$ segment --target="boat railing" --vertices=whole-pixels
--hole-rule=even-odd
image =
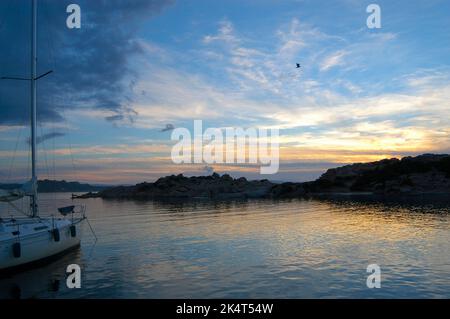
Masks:
[[[0,223],[4,223],[25,224],[30,224],[34,223],[38,220],[49,218],[55,218],[57,214],[50,214],[52,215],[35,217],[34,218],[30,216],[13,216],[13,215],[6,217],[0,217]],[[84,205],[74,205],[72,209],[66,214],[61,214],[64,216],[70,216],[71,219],[74,220],[78,218],[84,218],[86,217],[85,212],[86,214],[86,206]]]
[[[86,206],[84,205],[74,205],[74,207],[71,213],[72,222],[73,221],[77,218],[82,218],[82,219],[86,218],[85,214],[86,210]]]

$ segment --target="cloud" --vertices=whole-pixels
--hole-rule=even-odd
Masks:
[[[207,52],[219,52],[223,57],[223,63],[218,64],[213,61],[214,74],[228,75],[223,86],[216,85],[208,75],[188,72],[179,67],[161,66],[149,59],[144,67],[148,71],[134,87],[137,92],[145,91],[149,93],[137,99],[134,107],[140,116],[134,124],[141,128],[154,128],[171,121],[177,123],[189,121],[195,118],[213,121],[222,125],[237,123],[242,126],[278,127],[287,130],[295,129],[310,130],[333,130],[346,133],[348,128],[359,123],[372,123],[376,125],[388,119],[394,120],[393,130],[407,126],[424,132],[428,129],[446,127],[449,110],[447,104],[450,81],[443,76],[449,72],[444,70],[414,74],[382,83],[383,87],[389,87],[395,81],[402,83],[403,88],[394,92],[377,92],[369,94],[364,82],[353,83],[351,76],[334,79],[322,78],[322,74],[304,73],[300,78],[290,77],[281,77],[283,71],[294,67],[289,61],[285,61],[279,50],[290,39],[286,35],[279,36],[280,41],[263,51],[252,45],[252,39],[240,38],[231,21],[225,21],[220,24],[217,34],[211,35],[206,44]],[[326,54],[322,52],[313,58],[326,69],[342,64],[346,56],[364,55],[364,51],[380,44],[370,42],[372,46],[365,46],[363,51],[354,50],[353,44]],[[303,47],[316,47],[316,43],[334,38],[315,29],[302,26],[302,33],[309,36]],[[294,20],[282,34],[296,34],[299,22]],[[315,66],[308,63],[301,63],[311,69]],[[335,38],[336,42],[345,43],[339,38]],[[311,58],[305,53],[305,60]],[[366,134],[376,134],[371,131]]]
[[[234,26],[230,20],[224,20],[220,22],[217,34],[204,36],[203,43],[207,48],[205,51],[209,57],[220,56],[222,65],[230,83],[236,84],[238,90],[242,92],[260,90],[264,93],[273,94],[278,94],[285,93],[283,87],[288,89],[289,83],[297,82],[298,78],[298,72],[294,73],[292,72],[298,59],[293,60],[293,55],[305,44],[301,35],[308,33],[300,30],[299,23],[295,18],[291,24],[286,27],[288,30],[279,31],[274,34],[276,40],[269,43],[264,43],[264,50],[253,45],[255,39],[248,39],[235,30]]]
[[[122,109],[112,111],[116,114],[112,115],[104,116],[104,119],[109,122],[113,123],[114,126],[123,125],[132,125],[134,124],[136,119],[139,114],[135,109],[128,107],[123,107]]]
[[[162,129],[161,128],[161,132],[165,132],[174,130],[175,128],[176,127],[172,124],[166,124],[166,127]]]
[[[204,119],[207,126],[275,127],[281,129],[281,171],[303,174],[309,170],[300,166],[306,162],[349,163],[430,152],[440,152],[450,148],[449,114],[450,80],[448,67],[419,70],[412,64],[401,64],[401,68],[395,70],[395,62],[404,58],[406,49],[402,49],[401,37],[391,34],[372,34],[353,33],[346,39],[327,34],[314,27],[293,19],[273,29],[273,33],[262,36],[253,30],[248,33],[237,28],[230,20],[224,20],[218,24],[216,31],[197,34],[197,42],[189,42],[190,48],[153,43],[154,39],[137,38],[131,29],[118,38],[123,39],[131,33],[130,43],[125,40],[125,54],[120,68],[122,75],[111,73],[112,87],[108,85],[109,78],[90,80],[88,76],[85,81],[92,84],[72,95],[75,99],[55,95],[57,108],[47,108],[47,112],[59,112],[59,103],[68,103],[75,106],[66,113],[81,122],[85,119],[105,119],[115,125],[133,125],[134,141],[160,130],[169,122],[178,127],[189,127],[194,119]],[[180,167],[170,164],[170,142],[162,140],[161,145],[129,145],[122,141],[117,145],[93,146],[91,141],[74,149],[86,178],[137,181],[148,176],[155,177],[173,172],[201,171],[201,167]],[[223,171],[249,172],[251,167],[217,167]],[[53,153],[65,160],[69,150],[61,149]],[[301,74],[294,70],[296,61],[302,64]],[[311,168],[311,174],[322,171],[325,167]],[[90,87],[96,81],[103,85]],[[148,160],[149,153],[158,154]],[[93,65],[97,63],[82,55]],[[94,50],[97,57],[102,50]],[[392,52],[388,57],[382,52]]]
[[[120,114],[118,115],[114,115],[105,117],[106,120],[110,122],[120,121],[124,119],[124,116]]]
[[[450,71],[448,68],[445,70],[437,70],[427,69],[419,70],[411,74],[408,74],[402,77],[400,80],[405,81],[408,86],[414,89],[425,89],[423,88],[431,89],[437,87],[439,87],[442,83],[446,83],[450,82]]]
[[[215,35],[207,35],[203,38],[203,42],[207,44],[217,41],[221,42],[230,43],[235,43],[239,42],[238,38],[234,35],[234,30],[233,26],[231,22],[227,20],[224,20],[220,22],[220,27],[217,34]]]
[[[78,1],[82,11],[82,28],[70,30],[64,25],[67,14],[65,10],[70,1],[66,0],[61,1],[43,0],[39,2],[39,21],[38,74],[51,69],[55,72],[39,81],[38,107],[40,121],[62,120],[61,109],[66,108],[80,108],[112,110],[119,115],[131,108],[132,97],[131,92],[132,84],[136,79],[136,73],[129,63],[133,56],[141,54],[145,50],[140,45],[136,35],[139,28],[145,21],[158,13],[174,1],[168,0],[136,0],[132,1],[120,0],[109,1],[103,0],[94,1],[82,0]],[[1,75],[26,76],[29,72],[29,36],[30,22],[27,15],[29,11],[22,2],[1,1],[0,14],[7,17],[0,31],[3,45],[0,54],[2,64]],[[0,84],[0,123],[14,124],[26,122],[29,102],[29,84],[3,80]]]
[[[321,71],[326,71],[334,67],[345,64],[344,63],[343,59],[347,54],[347,52],[343,51],[338,51],[329,56],[325,58],[323,62],[321,63],[320,68]]]

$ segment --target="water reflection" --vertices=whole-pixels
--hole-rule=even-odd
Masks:
[[[421,199],[405,201],[382,200],[369,198],[338,198],[274,201],[194,202],[175,202],[110,201],[91,199],[79,202],[88,205],[90,219],[100,241],[94,247],[89,233],[80,250],[48,266],[0,281],[0,288],[8,297],[35,298],[70,298],[87,297],[110,298],[250,298],[369,297],[450,297],[450,205],[446,201]],[[82,265],[82,289],[68,290],[65,284],[65,268],[70,262]],[[382,289],[370,290],[365,285],[367,264],[376,263],[382,267]],[[57,201],[42,197],[43,205],[48,209],[67,201],[67,194],[58,194]]]
[[[40,266],[33,269],[27,270],[15,275],[7,275],[0,278],[0,299],[29,299],[38,298],[42,296],[53,297],[58,297],[60,291],[66,289],[66,269],[67,265],[74,263],[82,265],[81,250],[79,249],[70,252],[58,259]]]

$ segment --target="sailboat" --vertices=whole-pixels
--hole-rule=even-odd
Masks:
[[[30,139],[32,172],[31,181],[21,189],[15,190],[0,190],[0,201],[9,203],[13,207],[18,208],[12,203],[26,196],[30,197],[30,208],[25,217],[16,217],[0,218],[0,273],[18,270],[61,255],[70,250],[80,246],[82,225],[86,219],[84,206],[73,206],[63,207],[45,217],[41,215],[38,202],[37,168],[37,140],[36,136],[37,116],[37,94],[36,81],[50,73],[51,71],[39,76],[37,74],[37,0],[31,0],[32,9],[31,60],[31,76],[27,79],[31,85],[31,115],[30,119],[31,135]],[[2,80],[23,80],[25,79],[3,77]]]

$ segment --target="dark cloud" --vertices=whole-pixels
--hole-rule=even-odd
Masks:
[[[106,120],[110,122],[120,121],[124,119],[124,115],[118,114],[120,115],[116,115],[105,117],[105,121]]]
[[[131,108],[125,107],[121,107],[119,111],[120,111],[120,113],[110,116],[105,117],[105,120],[112,123],[116,124],[116,122],[124,122],[132,124],[134,123],[134,119],[138,114],[136,111]]]
[[[161,130],[161,132],[171,131],[175,129],[175,126],[172,124],[166,124],[166,127]]]
[[[113,121],[122,116],[128,117],[133,114],[131,90],[137,76],[129,62],[138,54],[143,52],[136,35],[141,25],[172,2],[172,0],[83,0],[75,1],[80,5],[82,12],[82,29],[67,29],[66,24],[66,7],[74,1],[58,0],[39,0],[38,55],[38,75],[52,69],[54,73],[40,80],[38,86],[39,117],[40,121],[61,120],[61,110],[77,108],[100,108],[118,113],[108,119]],[[30,67],[30,1],[20,0],[1,0],[0,8],[0,76],[28,76]],[[12,124],[23,123],[29,118],[29,82],[4,81],[0,82],[0,124],[8,123]]]

